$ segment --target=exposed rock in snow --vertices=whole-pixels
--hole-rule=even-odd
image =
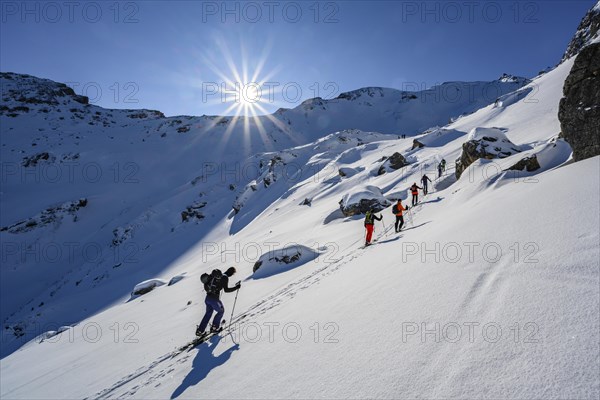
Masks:
[[[204,201],[195,201],[192,205],[188,206],[185,210],[181,212],[181,218],[182,222],[186,222],[192,219],[200,220],[205,218],[204,214],[200,210],[204,208],[208,203]]]
[[[528,172],[532,172],[537,170],[541,167],[537,159],[537,155],[532,155],[534,156],[524,158],[512,166],[507,169],[512,170],[517,170],[521,171],[525,170]]]
[[[338,172],[339,176],[344,177],[350,177],[360,172],[360,169],[356,168],[344,167],[342,167],[338,169]]]
[[[416,139],[413,140],[413,145],[411,149],[413,150],[417,148],[421,148],[425,146],[425,145],[418,140]]]
[[[33,156],[28,156],[23,158],[22,165],[27,168],[28,167],[33,167],[37,165],[41,162],[44,161],[48,162],[52,162],[56,160],[55,156],[47,152],[43,152],[32,155]]]
[[[394,171],[399,169],[409,164],[405,158],[399,152],[395,152],[394,154],[385,160],[378,170],[377,175],[382,175],[390,170]]]
[[[479,127],[473,129],[469,134],[467,140],[462,147],[462,154],[456,161],[456,177],[459,178],[464,170],[475,161],[479,159],[488,159],[505,158],[516,153],[522,152],[521,149],[507,138],[503,129],[495,128],[483,128]]]
[[[310,198],[305,198],[300,204],[300,205],[304,205],[311,206],[312,204],[312,199]]]

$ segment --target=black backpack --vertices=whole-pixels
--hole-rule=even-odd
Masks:
[[[202,283],[204,283],[204,287],[207,293],[215,295],[218,295],[222,287],[223,280],[223,276],[222,272],[218,269],[214,269],[211,274],[203,273],[200,278]]]
[[[395,215],[398,214],[398,206],[396,205],[394,205],[392,209],[392,213]]]

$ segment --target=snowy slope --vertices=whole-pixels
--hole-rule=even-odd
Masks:
[[[224,142],[231,157],[259,170],[254,176],[224,180],[214,173],[200,187],[190,183],[202,173],[202,164],[192,161],[194,152],[201,152],[193,136],[175,136],[169,152],[160,138],[122,129],[122,159],[112,155],[109,162],[126,162],[144,137],[147,149],[137,162],[144,166],[155,159],[158,165],[136,175],[144,184],[119,192],[124,204],[111,207],[111,223],[96,231],[109,243],[115,226],[133,226],[134,241],[142,249],[129,270],[105,262],[110,278],[94,287],[93,274],[74,289],[72,281],[86,276],[87,265],[67,276],[69,282],[39,319],[48,322],[63,319],[67,308],[74,325],[57,336],[36,339],[1,359],[2,398],[342,398],[508,398],[599,398],[599,339],[599,157],[569,165],[571,150],[558,136],[557,110],[563,83],[572,65],[571,59],[512,94],[442,127],[416,136],[426,147],[413,149],[413,137],[402,139],[358,131],[344,132],[311,141],[309,132],[305,143],[258,151],[249,155]],[[433,179],[437,164],[443,157],[449,162],[449,172],[434,183],[434,191],[407,214],[406,230],[398,235],[386,233],[373,248],[359,249],[364,235],[361,217],[342,217],[338,201],[375,186],[389,199],[408,196],[406,189],[426,172]],[[227,336],[181,354],[175,350],[189,339],[204,309],[199,275],[206,270],[235,264],[243,286],[236,304],[234,333],[238,346]],[[503,129],[509,139],[525,151],[500,160],[475,161],[457,181],[451,167],[470,131],[478,127]],[[273,266],[263,275],[253,275],[254,262],[269,250],[287,249],[298,244],[318,253],[278,271]],[[135,284],[150,278],[168,281],[177,275],[185,278],[133,299],[127,294]],[[210,203],[198,209],[207,216],[196,223],[180,223],[179,211],[206,197]],[[378,175],[383,158],[400,151],[411,164],[399,170]],[[541,168],[533,172],[505,171],[528,154],[538,154]],[[89,201],[109,208],[115,200],[105,194],[108,185],[89,185]],[[37,212],[3,190],[3,200],[25,218]],[[53,202],[80,197],[80,191],[64,186]],[[92,221],[72,233],[77,235],[108,222],[89,214]],[[384,220],[376,229],[379,235],[393,223],[390,210],[383,210]],[[177,170],[159,179],[154,175],[177,164]],[[224,295],[228,320],[234,296]],[[159,120],[140,121],[158,130]],[[241,206],[237,214],[230,210],[235,202]],[[339,168],[354,172],[342,178]],[[126,215],[128,206],[139,215]],[[82,309],[66,305],[81,302]]]
[[[367,88],[344,94],[333,100],[312,99],[293,109],[258,118],[211,117],[165,117],[160,112],[149,110],[110,110],[86,104],[86,100],[64,85],[26,75],[5,73],[0,76],[2,91],[0,110],[2,173],[0,232],[3,248],[0,290],[11,295],[3,297],[0,310],[3,325],[1,355],[7,355],[40,333],[78,322],[125,298],[137,283],[153,278],[202,240],[221,240],[222,234],[239,232],[270,204],[307,176],[312,175],[343,151],[359,144],[386,138],[382,133],[359,135],[343,143],[344,133],[327,139],[327,134],[347,128],[358,128],[385,133],[410,134],[471,112],[493,100],[494,96],[510,92],[526,83],[524,79],[511,77],[492,82],[448,83],[420,92],[403,92],[391,89]],[[267,190],[252,190],[253,182],[266,187],[265,178],[274,179],[284,177]],[[270,172],[270,161],[281,155],[288,157],[278,162]],[[253,207],[242,207],[251,196]]]

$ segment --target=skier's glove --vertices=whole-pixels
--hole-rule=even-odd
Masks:
[[[236,285],[236,290],[239,290],[241,288],[241,284],[239,281]]]

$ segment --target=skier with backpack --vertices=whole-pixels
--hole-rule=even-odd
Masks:
[[[370,210],[366,212],[365,216],[364,225],[366,229],[366,239],[365,246],[369,246],[371,243],[372,236],[374,229],[374,221],[376,220],[381,221],[382,219],[381,213],[379,216],[375,216],[375,212],[374,208],[371,208]]]
[[[414,182],[410,189],[412,196],[412,206],[415,206],[418,202],[418,189],[424,189],[420,187]]]
[[[234,287],[229,287],[229,278],[235,274],[236,270],[233,266],[226,270],[224,274],[218,269],[214,269],[210,274],[205,273],[201,275],[201,281],[207,294],[205,299],[206,311],[201,323],[197,326],[196,333],[197,336],[203,336],[213,312],[217,311],[210,329],[210,333],[219,332],[221,320],[224,314],[224,306],[220,299],[220,293],[222,289],[227,293],[233,292],[241,288],[241,284],[239,281]]]
[[[428,182],[432,182],[430,178],[429,178],[425,173],[421,179],[421,183],[422,181],[424,195],[426,195],[428,192]]]
[[[395,229],[396,233],[400,232],[404,223],[403,212],[404,211],[408,211],[409,207],[408,206],[404,207],[401,202],[402,202],[402,199],[398,199],[397,204],[393,206],[392,211],[395,216],[396,216]]]

